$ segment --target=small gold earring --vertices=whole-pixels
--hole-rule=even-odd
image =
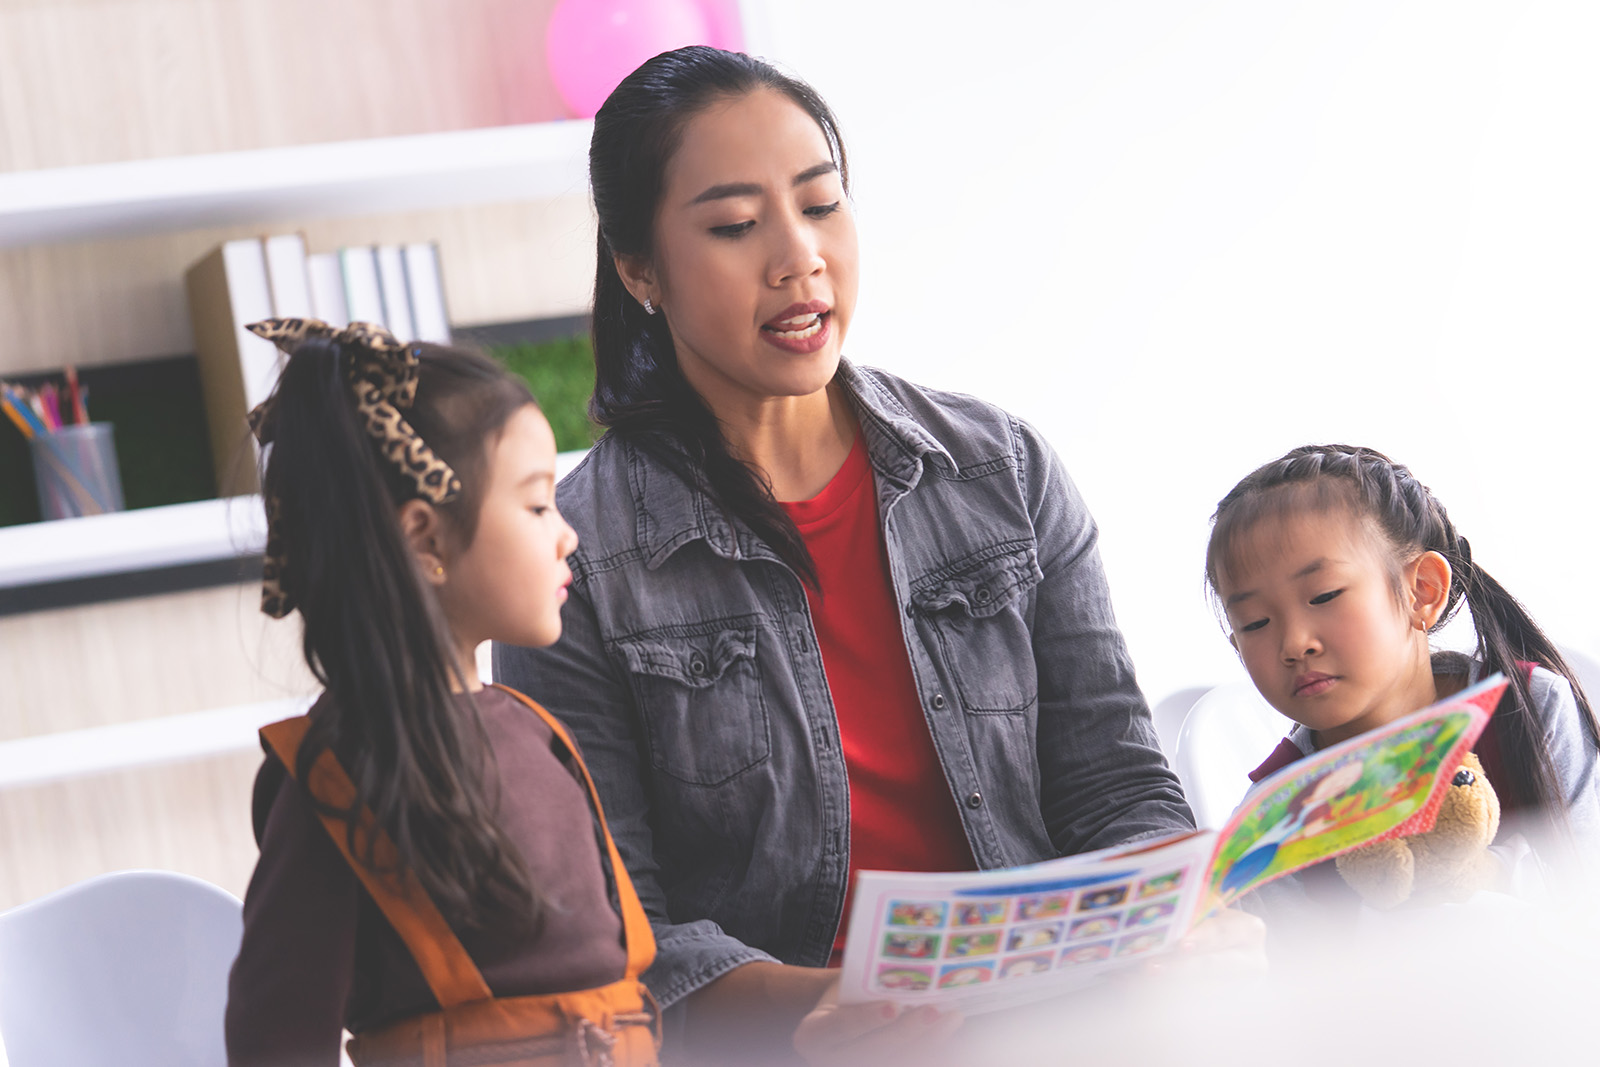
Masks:
[[[444,568],[440,565],[436,565],[433,572],[435,576],[442,576],[444,573]]]

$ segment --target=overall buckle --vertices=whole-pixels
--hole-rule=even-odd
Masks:
[[[614,1067],[613,1049],[617,1039],[617,1035],[588,1019],[580,1019],[575,1028],[575,1044],[580,1063],[586,1067]]]

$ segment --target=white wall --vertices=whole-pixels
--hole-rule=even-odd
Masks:
[[[1600,653],[1600,578],[1589,564],[1600,501],[1592,466],[1600,322],[1600,6],[1589,0],[1420,0],[1413,2],[1090,0],[1036,4],[866,0],[771,0],[767,13],[773,55],[818,86],[839,113],[848,138],[862,238],[865,283],[846,354],[934,385],[981,394],[1036,422],[1056,445],[1099,519],[1117,611],[1152,702],[1179,687],[1242,677],[1202,595],[1202,553],[1213,503],[1247,471],[1299,442],[1337,440],[1377,446],[1411,466],[1445,503],[1482,563],[1524,601],[1559,642]]]

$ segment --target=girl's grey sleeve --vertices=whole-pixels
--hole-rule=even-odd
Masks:
[[[1585,725],[1570,684],[1558,674],[1540,668],[1534,670],[1530,683],[1532,702],[1541,722],[1544,740],[1556,777],[1557,785],[1566,804],[1572,829],[1580,838],[1592,841],[1600,832],[1600,783],[1597,779],[1597,763],[1600,759],[1594,740]]]

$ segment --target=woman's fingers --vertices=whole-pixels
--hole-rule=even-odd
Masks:
[[[1180,951],[1191,954],[1200,954],[1230,950],[1246,953],[1258,953],[1264,951],[1266,927],[1260,918],[1235,908],[1224,908],[1195,927],[1180,943]]]
[[[1264,972],[1267,968],[1265,949],[1266,927],[1260,918],[1234,908],[1225,908],[1195,927],[1179,944],[1177,951],[1151,961],[1156,971],[1246,975]]]
[[[801,1021],[794,1034],[794,1047],[809,1063],[834,1065],[879,1062],[890,1054],[901,1055],[924,1046],[930,1047],[952,1035],[962,1022],[961,1013],[927,1006],[909,1008],[890,1002],[838,1004],[836,984],[823,997],[816,1008]]]
[[[856,1004],[821,1004],[801,1021],[794,1034],[794,1044],[797,1051],[809,1058],[857,1040],[870,1033],[888,1026],[895,1022],[902,1012],[898,1005],[886,1001]]]

